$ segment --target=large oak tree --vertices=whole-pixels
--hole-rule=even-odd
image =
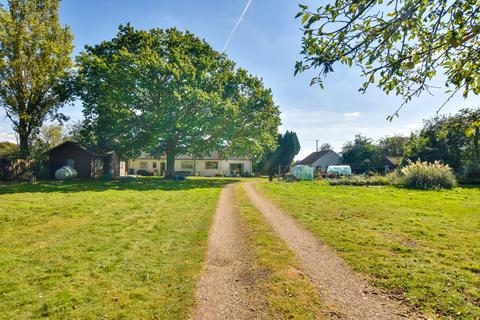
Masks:
[[[20,156],[26,158],[30,155],[31,138],[42,125],[48,116],[58,116],[57,110],[68,100],[69,96],[64,84],[72,65],[71,54],[73,49],[72,36],[68,27],[62,28],[59,22],[58,14],[59,0],[9,0],[6,7],[0,7],[0,102],[19,137]]]
[[[167,160],[166,177],[172,177],[174,168],[173,164],[176,154],[186,154],[200,156],[219,148],[224,156],[235,155],[256,156],[275,146],[279,123],[279,108],[273,104],[271,90],[264,88],[261,80],[248,74],[245,70],[236,68],[234,63],[224,55],[212,49],[207,43],[188,32],[181,32],[175,29],[136,30],[130,25],[120,26],[116,38],[88,47],[78,56],[78,94],[83,102],[87,126],[94,132],[99,144],[113,149],[125,157],[137,157],[142,150],[158,157],[166,153]]]

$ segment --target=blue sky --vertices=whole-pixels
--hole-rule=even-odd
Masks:
[[[320,143],[329,142],[338,152],[344,143],[358,133],[374,138],[397,133],[406,134],[420,127],[423,119],[433,116],[446,97],[441,89],[437,89],[434,96],[424,96],[407,105],[398,119],[390,123],[384,119],[402,103],[398,97],[387,95],[375,88],[362,95],[357,91],[362,81],[357,70],[337,66],[334,73],[329,76],[324,90],[308,86],[312,73],[293,77],[294,63],[299,57],[301,35],[299,21],[293,18],[298,11],[297,1],[252,0],[251,4],[228,45],[226,52],[238,65],[263,78],[265,85],[272,89],[275,101],[282,113],[281,131],[292,130],[297,132],[302,148],[298,159],[315,150],[315,140],[319,139]],[[174,0],[62,0],[60,13],[61,22],[70,26],[75,38],[75,54],[81,51],[85,44],[96,44],[103,40],[110,39],[115,35],[119,24],[130,22],[138,29],[177,27],[182,30],[188,30],[205,39],[217,50],[222,50],[228,36],[249,0]],[[442,113],[451,113],[463,107],[476,107],[480,101],[480,97],[473,97],[466,100],[458,95],[443,109]],[[0,110],[0,140],[15,140],[11,126]],[[81,119],[81,103],[73,107],[65,107],[63,111],[74,119]],[[438,78],[436,84],[441,87],[443,82]],[[316,1],[301,1],[310,5]]]

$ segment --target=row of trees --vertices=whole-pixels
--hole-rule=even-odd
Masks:
[[[344,163],[348,163],[355,171],[366,172],[376,169],[380,161],[386,156],[403,156],[405,147],[408,142],[409,138],[401,135],[386,136],[376,141],[359,134],[355,136],[354,140],[346,143],[342,148],[342,159]]]
[[[430,161],[439,160],[453,168],[457,174],[459,176],[467,181],[476,182],[480,182],[480,128],[479,124],[480,116],[480,108],[475,109],[462,109],[456,115],[440,116],[431,119],[424,122],[424,127],[417,133],[411,136],[408,143],[405,148],[405,158],[415,160]]]
[[[34,141],[46,119],[66,120],[65,116],[58,112],[60,107],[74,99],[81,99],[85,120],[78,131],[84,141],[115,151],[121,156],[134,157],[145,151],[155,156],[166,154],[167,160],[166,176],[173,176],[173,160],[179,153],[201,156],[220,148],[225,156],[236,155],[260,157],[264,152],[276,148],[279,122],[279,107],[274,104],[271,91],[263,86],[262,80],[237,67],[225,54],[215,51],[209,44],[190,33],[171,29],[136,30],[129,24],[120,27],[116,38],[88,47],[76,57],[75,70],[71,57],[73,47],[71,34],[68,27],[60,27],[58,16],[58,0],[9,0],[7,8],[0,7],[0,102],[19,137],[20,157],[31,158]]]
[[[447,164],[454,169],[458,176],[463,176],[466,180],[473,179],[480,174],[480,127],[478,123],[480,119],[480,108],[476,109],[463,109],[454,115],[437,116],[424,122],[423,128],[407,137],[401,135],[387,136],[376,141],[361,135],[356,135],[354,140],[346,143],[342,149],[343,162],[350,164],[357,171],[367,172],[375,168],[376,164],[386,156],[402,156],[404,163],[408,160],[414,161],[419,160],[433,162],[437,160]]]

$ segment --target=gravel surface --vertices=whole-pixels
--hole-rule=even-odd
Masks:
[[[246,226],[240,216],[235,203],[233,185],[229,185],[221,191],[213,224],[210,231],[207,256],[202,276],[197,286],[196,307],[192,315],[191,319],[206,319],[210,320],[221,319],[260,319],[266,302],[259,292],[255,287],[255,280],[259,277],[255,263],[254,256],[249,247]]]
[[[271,225],[280,238],[284,240],[295,255],[312,281],[317,287],[325,307],[325,317],[333,319],[376,319],[380,320],[391,319],[424,319],[401,301],[384,293],[368,284],[364,277],[352,271],[332,249],[324,245],[292,217],[285,213],[256,191],[252,183],[246,183],[245,188],[250,199]]]

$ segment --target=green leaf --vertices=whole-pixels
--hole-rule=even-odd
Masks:
[[[302,24],[306,24],[304,23],[309,19],[310,15],[309,13],[305,13],[302,18]]]

